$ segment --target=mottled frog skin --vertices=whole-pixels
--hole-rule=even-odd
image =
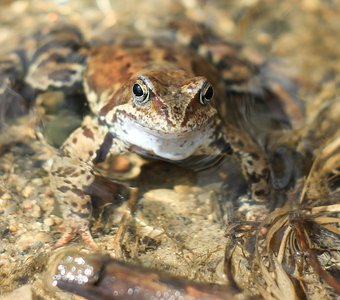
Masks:
[[[80,32],[73,28],[60,26],[44,35],[28,69],[26,82],[39,90],[62,89],[69,91],[84,89],[93,115],[92,121],[87,121],[67,139],[54,159],[51,171],[51,182],[62,209],[65,225],[65,233],[57,243],[57,247],[67,243],[75,234],[79,234],[88,245],[95,247],[89,230],[92,206],[88,188],[94,181],[94,166],[112,156],[132,151],[148,158],[155,158],[197,169],[203,169],[216,164],[228,155],[233,155],[239,160],[245,177],[249,185],[251,201],[263,203],[270,193],[269,182],[270,173],[265,156],[260,148],[249,134],[240,129],[228,120],[229,99],[243,94],[255,98],[265,94],[262,87],[253,88],[251,82],[256,81],[255,68],[238,57],[239,48],[211,37],[206,41],[193,38],[187,32],[175,31],[175,39],[170,42],[137,39],[133,41],[117,40],[112,43],[99,44],[89,48],[84,45]]]

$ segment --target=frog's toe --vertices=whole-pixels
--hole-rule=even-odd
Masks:
[[[248,222],[261,222],[269,213],[269,209],[267,203],[265,202],[262,203],[256,200],[250,195],[244,195],[246,196],[241,196],[238,200],[238,206],[237,211],[239,215],[243,217],[239,218],[242,219]]]
[[[85,226],[81,226],[77,225],[79,226],[67,226],[65,231],[63,234],[54,245],[54,249],[56,249],[66,245],[74,238],[78,235],[81,237],[86,246],[87,246],[93,250],[99,250],[98,246],[93,239],[92,235],[88,227],[89,226],[83,225]]]
[[[94,250],[98,250],[99,249],[98,246],[93,239],[93,238],[89,229],[87,229],[83,231],[78,232],[84,242],[87,246]]]

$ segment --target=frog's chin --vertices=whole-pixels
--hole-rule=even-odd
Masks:
[[[158,157],[165,160],[176,161],[184,160],[192,155],[199,149],[203,148],[212,142],[213,130],[211,126],[207,126],[203,128],[191,131],[175,132],[166,133],[148,128],[146,128],[131,120],[126,120],[123,122],[119,122],[111,131],[115,136],[126,144],[132,150],[144,156]]]

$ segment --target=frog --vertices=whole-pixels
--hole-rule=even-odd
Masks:
[[[198,171],[215,166],[229,156],[237,157],[249,188],[249,202],[266,206],[271,192],[270,179],[270,167],[263,147],[255,141],[254,137],[235,122],[229,122],[228,116],[234,105],[228,104],[229,98],[239,99],[243,95],[252,99],[265,98],[265,88],[259,84],[254,88],[257,77],[256,68],[247,60],[239,56],[240,47],[211,37],[206,41],[199,35],[181,31],[177,28],[173,31],[175,38],[169,42],[159,39],[116,39],[112,42],[98,43],[90,46],[85,42],[79,28],[62,25],[40,35],[40,43],[33,55],[24,82],[39,91],[62,89],[67,92],[81,91],[85,93],[92,114],[90,118],[85,118],[83,124],[70,135],[54,156],[50,172],[51,185],[62,211],[65,230],[54,246],[57,248],[65,245],[78,234],[90,248],[97,248],[90,231],[92,211],[91,197],[88,190],[95,179],[95,167],[112,156],[133,152],[143,157],[164,161],[184,166]]]

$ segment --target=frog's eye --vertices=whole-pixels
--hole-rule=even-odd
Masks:
[[[201,89],[200,94],[200,103],[203,105],[207,105],[205,104],[209,103],[212,98],[214,93],[213,88],[209,82],[206,82]]]
[[[148,86],[147,86],[142,80],[138,79],[132,88],[133,98],[136,104],[143,105],[147,103],[150,95]]]

